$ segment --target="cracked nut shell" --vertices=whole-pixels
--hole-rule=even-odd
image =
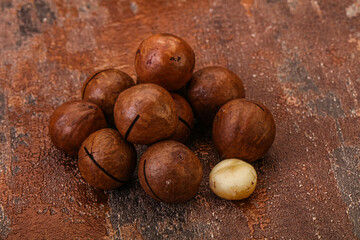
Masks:
[[[196,120],[208,126],[211,126],[214,118],[218,110],[226,103],[231,100],[245,97],[245,92],[243,84],[240,78],[234,72],[222,67],[213,66],[201,69],[194,73],[190,81],[187,86],[187,91],[186,96],[194,112]]]
[[[82,91],[82,99],[97,104],[103,111],[109,125],[114,127],[114,116],[113,112],[115,103],[118,96],[122,91],[135,85],[133,79],[127,74],[119,70],[113,69],[107,69],[105,70],[101,70],[94,73],[87,79],[83,86]]]
[[[244,160],[248,162],[252,162],[264,156],[271,146],[275,138],[276,130],[274,119],[270,111],[262,104],[258,102],[244,99],[235,99],[224,105],[218,112],[215,117],[213,125],[213,140],[216,148],[222,159],[236,158]]]
[[[178,94],[172,93],[171,94],[177,106],[178,114],[179,119],[178,124],[174,133],[169,139],[181,142],[185,142],[190,136],[194,123],[194,119],[192,110],[190,104],[182,97]]]
[[[200,161],[194,153],[184,145],[178,142],[171,140],[167,140],[155,144],[149,147],[142,156],[139,163],[138,174],[140,184],[146,193],[153,198],[159,201],[172,203],[183,202],[188,200],[195,196],[197,192],[202,179],[202,166]]]
[[[139,82],[144,82],[157,84],[171,91],[177,90],[184,86],[190,80],[195,64],[195,55],[193,49],[182,39],[173,35],[164,33],[162,34],[155,34],[144,40],[140,45],[136,53],[135,62],[135,68]]]
[[[115,124],[120,133],[127,141],[138,144],[145,144],[147,145],[169,137],[173,134],[178,124],[177,107],[169,92],[157,85],[148,83],[144,84],[140,84],[123,91],[119,96],[115,104],[114,113]]]
[[[72,101],[66,102],[58,107],[51,116],[49,127],[49,132],[51,140],[55,147],[71,155],[76,155],[83,141],[92,133],[98,130],[106,127],[106,121],[102,111],[96,104],[81,100],[77,101]]]
[[[84,180],[94,187],[102,189],[113,189],[121,186],[129,181],[132,176],[136,166],[136,150],[132,144],[124,140],[116,130],[108,128],[104,128],[91,134],[83,143],[78,154],[78,166]]]

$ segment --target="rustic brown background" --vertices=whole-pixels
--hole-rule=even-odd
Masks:
[[[0,0],[0,239],[248,239],[252,238],[297,239],[355,239],[360,236],[360,54],[360,0],[177,0],[172,1],[146,0],[121,1],[109,0],[100,1]],[[196,54],[196,69],[212,65],[227,66],[243,79],[248,98],[261,101],[273,112],[277,125],[277,137],[269,154],[255,164],[259,177],[259,183],[253,196],[244,201],[225,201],[218,198],[209,190],[207,177],[211,169],[219,160],[211,143],[211,133],[202,129],[196,131],[189,145],[203,162],[204,178],[197,196],[189,202],[176,205],[160,203],[146,196],[137,181],[124,188],[105,192],[91,188],[79,176],[75,158],[70,158],[54,148],[49,140],[47,127],[50,116],[55,107],[70,99],[79,99],[81,84],[92,71],[104,68],[117,68],[135,76],[133,64],[134,55],[141,40],[153,33],[168,32],[181,36],[192,45]]]

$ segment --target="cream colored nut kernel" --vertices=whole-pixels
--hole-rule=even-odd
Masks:
[[[209,177],[210,185],[211,190],[218,196],[225,199],[230,200],[239,200],[244,199],[250,196],[254,191],[256,186],[257,180],[257,175],[255,170],[253,166],[246,162],[238,159],[226,159],[217,164],[212,170]]]

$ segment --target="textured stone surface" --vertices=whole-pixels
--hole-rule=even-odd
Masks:
[[[195,1],[185,0],[163,1],[158,0],[100,1],[0,0],[0,239],[166,239],[248,239],[252,238],[299,239],[357,239],[360,235],[360,133],[359,129],[360,119],[360,19],[359,0],[225,0]],[[212,144],[210,133],[198,127],[188,145],[203,162],[204,177],[197,196],[188,202],[178,205],[159,203],[147,196],[136,180],[128,186],[112,191],[94,190],[81,179],[75,159],[66,156],[51,145],[48,135],[48,120],[55,107],[70,99],[80,99],[81,84],[91,72],[104,68],[115,68],[125,71],[135,78],[134,67],[134,55],[142,39],[159,32],[169,32],[182,37],[193,47],[196,55],[196,70],[206,66],[219,65],[227,67],[240,76],[244,83],[247,97],[264,103],[273,113],[277,126],[277,137],[269,153],[254,165],[259,174],[259,183],[253,195],[245,201],[223,201],[210,192],[207,177],[211,169],[219,160]],[[139,153],[146,148],[138,147]]]

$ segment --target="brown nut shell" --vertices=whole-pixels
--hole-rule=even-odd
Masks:
[[[181,142],[185,142],[190,136],[194,123],[194,119],[192,110],[190,104],[182,97],[178,94],[174,93],[171,93],[172,96],[177,106],[179,122],[174,133],[169,139]]]
[[[226,103],[231,100],[245,97],[245,92],[243,84],[240,78],[234,73],[226,68],[214,66],[212,67],[208,67],[201,69],[194,73],[187,87],[187,99],[191,105],[195,115],[195,118],[200,122],[208,126],[211,126],[214,118],[218,110]]]
[[[51,116],[49,127],[49,131],[50,137],[55,147],[71,155],[76,155],[83,141],[92,133],[98,130],[106,127],[106,121],[103,112],[96,104],[81,100],[77,101],[72,101],[66,102],[58,107]]]
[[[275,138],[276,130],[275,122],[271,113],[264,105],[258,102],[244,99],[236,99],[229,102],[222,107],[221,108],[216,115],[213,126],[213,139],[215,146],[219,153],[222,159],[236,158],[244,160],[248,162],[252,162],[264,156],[271,146]]]
[[[113,112],[115,103],[118,96],[122,91],[135,85],[133,79],[126,73],[116,69],[108,69],[104,70],[101,70],[94,73],[87,79],[83,86],[82,91],[82,99],[97,104],[103,111],[109,125],[114,127],[114,116]]]
[[[157,200],[172,203],[183,202],[188,200],[195,196],[197,192],[202,179],[202,166],[200,161],[194,153],[184,145],[178,142],[171,140],[167,140],[155,144],[149,147],[142,156],[139,163],[138,173],[139,181],[142,187],[147,194]]]
[[[140,45],[136,53],[135,62],[135,68],[139,81],[141,82],[158,84],[168,90],[174,91],[184,86],[190,80],[195,64],[195,55],[193,50],[187,43],[187,42],[180,38],[171,34],[162,33],[164,34],[155,34],[144,40]]]
[[[163,88],[157,85],[147,83],[145,84],[140,84],[123,91],[119,96],[115,104],[114,113],[115,124],[120,133],[127,141],[138,144],[145,144],[147,145],[169,137],[173,134],[178,124],[177,107],[170,94]]]
[[[124,140],[116,130],[108,128],[104,128],[91,134],[83,143],[78,154],[78,166],[84,180],[94,187],[102,189],[111,189],[119,187],[128,182],[133,174],[136,166],[136,150],[132,144]]]

